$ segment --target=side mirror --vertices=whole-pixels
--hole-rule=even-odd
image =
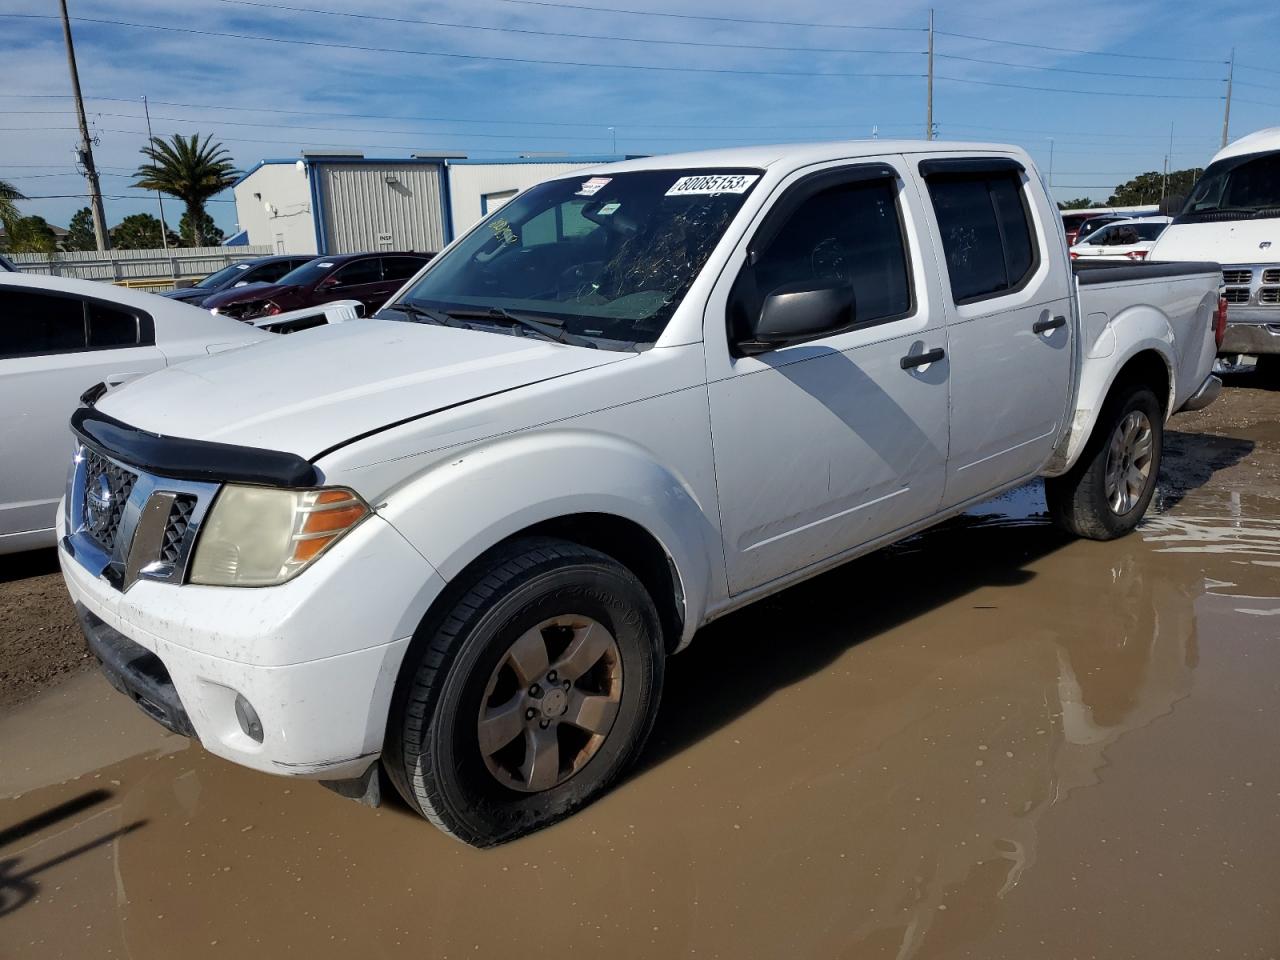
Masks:
[[[336,275],[332,275],[325,278],[318,284],[318,289],[331,289],[341,286],[341,282]]]
[[[752,355],[822,337],[850,326],[855,322],[855,298],[852,285],[845,281],[806,280],[782,285],[766,296],[753,328],[737,344],[738,351],[744,355]]]

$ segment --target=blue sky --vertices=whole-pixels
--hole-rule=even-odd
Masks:
[[[107,197],[108,223],[138,211],[156,212],[155,199],[128,188],[146,136],[140,97],[149,96],[155,132],[208,133],[224,143],[242,170],[263,157],[296,157],[301,149],[360,148],[370,157],[438,150],[493,157],[538,152],[594,155],[617,152],[656,153],[746,143],[924,134],[927,0],[885,4],[739,0],[534,0],[376,0],[344,5],[330,0],[70,0],[80,73]],[[1203,165],[1220,144],[1227,60],[1234,45],[1237,59],[1231,137],[1280,123],[1280,4],[1131,0],[993,0],[986,4],[937,4],[935,116],[940,138],[1018,142],[1048,170],[1051,146],[1056,196],[1106,198],[1112,186],[1138,172],[1161,169],[1173,133],[1173,168]],[[32,197],[84,193],[84,180],[74,172],[75,120],[56,5],[39,0],[6,0],[0,18],[5,84],[0,89],[0,175]],[[62,226],[85,199],[34,199],[21,207]],[[209,210],[229,233],[236,220],[229,193]],[[319,10],[346,11],[429,24],[326,15]],[[826,24],[822,27],[734,22],[731,18]],[[663,16],[585,9],[582,5],[684,15]],[[248,39],[248,35],[285,38],[290,44]]]

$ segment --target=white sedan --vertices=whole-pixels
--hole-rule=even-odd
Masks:
[[[99,282],[5,272],[0,274],[0,555],[53,544],[56,505],[62,493],[73,440],[67,423],[82,394],[101,382],[113,386],[180,361],[272,338],[272,334],[184,303]]]
[[[1070,248],[1071,259],[1144,260],[1160,235],[1171,221],[1170,217],[1161,216],[1117,221],[1098,230]]]

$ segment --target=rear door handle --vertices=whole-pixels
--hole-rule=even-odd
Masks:
[[[945,356],[945,352],[943,348],[934,348],[934,349],[918,354],[904,356],[900,360],[901,369],[907,370],[942,360]]]
[[[1054,316],[1056,317],[1037,320],[1032,327],[1033,333],[1040,334],[1066,325],[1066,320],[1065,316]]]

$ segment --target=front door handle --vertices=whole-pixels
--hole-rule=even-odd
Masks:
[[[945,356],[945,352],[943,348],[934,348],[934,349],[914,355],[910,354],[901,358],[900,363],[902,369],[906,370],[921,366],[942,360]]]
[[[1051,318],[1044,318],[1036,321],[1032,326],[1033,333],[1040,334],[1066,325],[1066,320],[1065,316],[1056,316]]]

